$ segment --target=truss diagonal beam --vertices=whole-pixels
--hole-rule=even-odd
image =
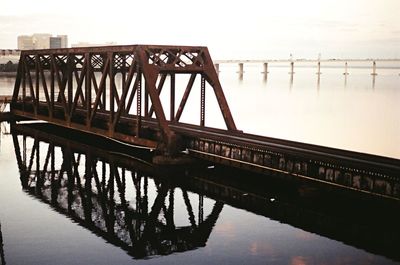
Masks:
[[[62,126],[109,137],[132,144],[144,145],[152,148],[159,147],[160,152],[168,155],[178,154],[180,146],[179,137],[170,127],[178,125],[195,82],[197,74],[201,76],[201,122],[193,121],[200,131],[206,124],[205,110],[207,103],[205,97],[207,86],[211,86],[214,93],[207,92],[207,98],[215,96],[228,130],[237,130],[207,48],[190,46],[132,45],[119,46],[22,51],[11,106],[12,114],[25,118],[43,120]],[[189,76],[182,98],[176,98],[181,95],[180,87],[182,83],[179,78],[184,75]],[[165,97],[161,92],[169,89],[169,96]],[[170,86],[166,85],[166,76],[170,76]],[[176,110],[175,102],[180,103]],[[136,106],[132,103],[136,100]]]

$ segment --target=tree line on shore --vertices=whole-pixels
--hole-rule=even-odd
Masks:
[[[14,63],[10,61],[8,61],[8,62],[4,64],[0,64],[0,72],[16,72],[18,68],[18,63]]]

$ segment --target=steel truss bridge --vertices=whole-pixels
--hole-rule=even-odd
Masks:
[[[400,201],[400,160],[394,159],[260,136],[243,133],[237,129],[209,53],[206,47],[134,45],[122,46],[22,51],[10,111],[15,118],[24,119],[43,120],[57,125],[111,138],[126,143],[145,146],[156,149],[157,153],[172,160],[185,149],[192,156],[218,163],[266,174],[275,177],[318,182],[333,188],[354,191],[358,194]],[[206,126],[206,91],[214,96],[227,129],[215,129]],[[199,118],[197,124],[187,124],[180,121],[195,84],[200,87],[197,95],[199,104]],[[160,96],[163,90],[169,92],[167,98]],[[177,79],[181,80],[182,87],[177,85]]]

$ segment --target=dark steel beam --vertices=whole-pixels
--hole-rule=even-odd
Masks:
[[[189,81],[183,95],[182,99],[175,117],[175,121],[179,122],[188,98],[194,83],[197,74],[191,74]]]
[[[211,60],[206,47],[147,45],[129,45],[127,46],[93,47],[81,48],[22,51],[13,98],[12,112],[21,116],[53,122],[59,125],[82,130],[83,125],[88,132],[101,132],[110,137],[118,134],[125,139],[138,138],[133,142],[154,140],[154,135],[142,134],[142,118],[150,119],[154,112],[158,126],[157,134],[161,136],[162,145],[167,155],[177,152],[177,145],[175,133],[169,128],[170,121],[178,124],[197,74],[202,75],[201,90],[201,117],[200,126],[205,127],[205,110],[206,102],[205,97],[206,81],[210,84],[213,88],[228,130],[236,129],[216,74]],[[176,110],[176,80],[179,75],[190,74],[189,80],[177,111]],[[166,117],[166,111],[163,107],[160,94],[164,86],[167,75],[170,75],[170,91],[169,102],[169,122]],[[135,124],[128,124],[120,120],[132,119]],[[132,103],[136,97],[136,114]],[[36,76],[34,85],[32,79],[32,72]],[[107,115],[107,122],[103,121],[104,115]],[[25,92],[28,85],[30,95]],[[132,81],[136,74],[136,78],[133,86]],[[141,105],[144,99],[144,111]],[[98,84],[97,76],[101,76]],[[140,83],[143,77],[144,84]]]

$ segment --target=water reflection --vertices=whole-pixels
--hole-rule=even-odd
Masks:
[[[14,125],[12,129],[15,151],[20,171],[20,180],[24,191],[52,207],[56,211],[68,217],[114,245],[123,249],[133,257],[142,258],[187,251],[206,246],[215,225],[224,207],[224,203],[237,208],[284,223],[376,253],[400,260],[399,244],[400,240],[398,205],[377,204],[373,201],[361,200],[352,197],[340,196],[333,189],[323,193],[317,187],[301,184],[290,184],[244,176],[236,170],[237,177],[225,168],[217,169],[174,171],[156,168],[144,160],[134,159],[130,156],[121,156],[119,151],[108,144],[109,151],[101,148],[102,143],[92,146],[53,133],[52,127],[39,125]],[[295,240],[309,243],[309,233],[303,231]],[[256,253],[265,246],[253,242],[252,252]],[[291,260],[300,262],[312,257],[302,257],[292,256]],[[188,225],[179,225],[177,219],[185,219]],[[209,207],[204,207],[204,197],[209,199]],[[277,247],[271,238],[269,250]]]
[[[376,75],[372,75],[372,89],[374,90],[375,89]]]
[[[268,72],[263,72],[263,84],[266,85],[268,80]]]
[[[290,79],[289,84],[290,92],[293,86],[294,78],[294,72],[291,72],[290,75]]]
[[[242,83],[243,82],[243,78],[244,76],[243,72],[239,72],[238,75],[238,79],[239,83]]]
[[[70,142],[62,144],[56,140],[48,139],[46,143],[38,136],[40,132],[33,132],[35,136],[31,135],[34,139],[30,138],[25,134],[22,139],[24,148],[20,148],[20,140],[15,133],[13,138],[21,175],[21,183],[24,190],[35,197],[50,205],[58,212],[66,215],[84,227],[113,244],[120,247],[136,258],[143,258],[156,255],[166,255],[176,252],[186,251],[205,246],[215,223],[223,207],[223,203],[216,200],[211,211],[204,219],[204,211],[199,202],[198,217],[196,219],[191,200],[186,189],[179,188],[184,198],[176,198],[175,192],[178,188],[165,179],[149,177],[148,173],[154,170],[144,163],[132,161],[132,159],[121,159],[114,155],[107,155],[107,152]],[[176,226],[174,222],[174,210],[178,199],[185,201],[187,218],[191,223],[187,226]],[[155,199],[150,199],[149,190],[152,186],[156,191]],[[203,200],[201,195],[199,201]]]
[[[6,264],[5,259],[3,244],[3,238],[2,234],[1,223],[0,224],[0,257],[1,265],[5,265]]]

